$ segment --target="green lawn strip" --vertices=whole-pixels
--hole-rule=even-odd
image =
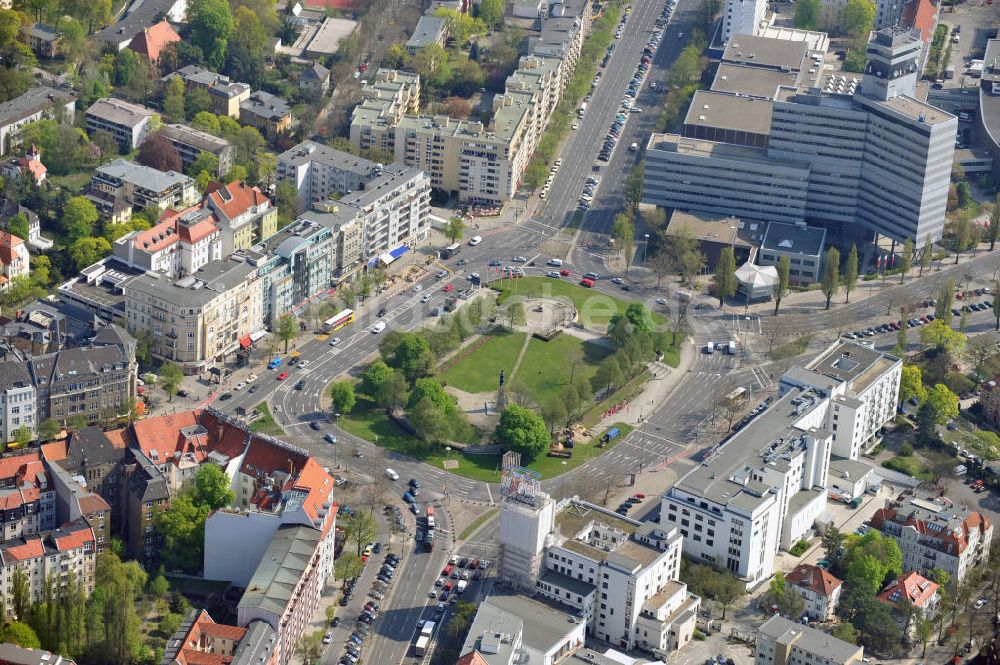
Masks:
[[[527,351],[516,374],[512,379],[524,384],[539,403],[545,404],[562,392],[578,376],[582,376],[589,380],[596,372],[598,363],[610,354],[610,350],[567,334],[563,334],[547,342],[533,337],[529,342]]]
[[[922,480],[930,480],[931,476],[929,469],[920,459],[912,455],[908,456],[897,456],[881,463],[882,466]]]
[[[770,355],[772,360],[780,360],[795,357],[805,352],[811,339],[811,335],[803,335],[789,342],[773,348]]]
[[[493,517],[499,510],[499,508],[495,507],[485,511],[473,520],[459,535],[459,540],[464,540],[474,534],[485,522]]]
[[[515,295],[527,297],[568,297],[573,303],[579,313],[580,321],[587,327],[605,327],[614,314],[625,311],[629,302],[586,288],[567,280],[542,277],[523,277],[525,278],[499,280],[490,284],[491,288],[499,290],[501,302]],[[668,320],[660,314],[653,312],[652,317],[655,324],[663,326],[668,325]]]
[[[597,404],[580,419],[585,427],[592,428],[598,425],[604,412],[616,404],[632,399],[641,393],[650,378],[650,372],[645,369],[608,397]]]
[[[251,432],[257,432],[275,436],[283,436],[285,433],[272,416],[266,402],[262,402],[254,408],[263,414],[262,417],[250,424],[249,428]]]
[[[451,366],[439,376],[444,382],[466,392],[475,393],[497,390],[499,373],[502,368],[509,376],[518,355],[524,345],[525,333],[516,333],[501,332],[491,335],[487,342]]]

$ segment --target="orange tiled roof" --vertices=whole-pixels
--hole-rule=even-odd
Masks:
[[[913,606],[919,608],[924,606],[938,591],[940,586],[914,571],[902,575],[896,580],[887,585],[878,597],[882,602],[899,603],[905,595]]]
[[[177,228],[177,233],[181,240],[190,244],[194,244],[218,231],[217,227],[213,222],[214,217],[210,216],[205,219],[193,225],[187,225],[179,224]]]
[[[213,209],[218,211],[230,220],[244,214],[250,207],[265,205],[269,205],[270,201],[257,186],[248,186],[245,182],[239,180],[219,187],[209,193],[207,197],[208,202]]]
[[[183,665],[220,665],[232,662],[232,657],[201,651],[208,646],[207,637],[214,637],[236,641],[240,640],[246,634],[246,629],[222,624],[217,624],[205,610],[201,610],[183,639],[183,645],[176,655],[175,660]]]
[[[790,583],[809,590],[821,595],[828,597],[842,584],[840,580],[825,570],[817,566],[806,564],[800,564],[790,573],[786,576],[786,580]]]
[[[217,623],[213,621],[201,625],[202,634],[208,636],[236,641],[240,640],[246,633],[246,629],[240,627]]]
[[[23,247],[24,243],[22,239],[13,235],[6,231],[0,230],[0,261],[5,265],[11,265],[18,257],[16,252],[17,248]]]
[[[88,493],[80,498],[78,502],[81,510],[84,515],[110,510],[109,504],[99,495],[92,493]]]
[[[245,474],[255,478],[261,475],[270,475],[278,469],[292,475],[303,468],[310,457],[303,452],[280,446],[255,436],[250,442],[243,460],[240,471]]]
[[[109,442],[116,448],[125,449],[132,443],[132,436],[129,430],[122,428],[123,429],[118,429],[106,431],[105,435]]]
[[[133,423],[130,438],[144,454],[152,460],[152,450],[156,451],[159,463],[172,459],[175,453],[192,454],[196,463],[202,463],[211,451],[217,451],[231,458],[240,455],[244,450],[247,433],[237,427],[223,423],[210,414],[202,410],[193,410],[145,419]],[[188,436],[182,430],[197,427],[203,428],[203,433]]]
[[[477,650],[475,650],[463,656],[456,661],[456,665],[490,665]]]
[[[167,21],[163,20],[137,34],[128,45],[130,49],[138,53],[145,54],[152,64],[157,62],[162,51],[169,43],[182,41],[180,37]]]
[[[290,479],[286,484],[285,490],[306,490],[308,494],[303,504],[303,508],[313,522],[314,526],[319,527],[319,513],[324,502],[328,501],[332,504],[327,511],[327,515],[337,512],[332,500],[333,479],[311,456],[302,469],[297,478]]]
[[[50,462],[56,462],[67,458],[68,440],[64,440],[56,441],[41,445],[41,451],[44,458]]]
[[[176,231],[176,222],[171,218],[165,221],[162,221],[149,229],[140,231],[133,237],[132,242],[135,247],[148,251],[155,251],[163,249],[172,245],[178,241],[178,237]]]
[[[57,550],[63,551],[82,548],[87,543],[93,543],[95,540],[93,532],[91,528],[77,528],[68,532],[55,532],[53,535],[53,541]]]
[[[35,537],[22,542],[3,546],[1,550],[4,559],[9,559],[13,561],[24,561],[43,556],[44,554],[44,545],[41,538]]]
[[[921,33],[921,40],[927,44],[931,41],[939,10],[938,5],[932,0],[910,0],[904,6],[899,23],[902,27],[919,29]]]
[[[959,556],[968,546],[970,533],[974,530],[986,531],[991,528],[991,522],[987,516],[978,512],[970,512],[954,532],[941,530],[937,528],[930,528],[925,520],[919,519],[911,515],[902,520],[896,519],[898,512],[893,508],[883,508],[876,511],[870,521],[872,527],[881,530],[885,521],[891,521],[915,528],[919,534],[940,542],[939,549],[952,556]],[[904,516],[899,514],[900,518]]]

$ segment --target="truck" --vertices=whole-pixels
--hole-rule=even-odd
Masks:
[[[434,508],[432,505],[429,505],[426,512],[427,528],[432,531],[435,527],[435,515]]]
[[[469,583],[465,580],[460,580],[457,587],[457,593],[459,594],[463,594],[466,589]]]
[[[421,635],[417,640],[415,646],[415,655],[420,656],[425,655],[428,645],[430,637],[426,635]]]
[[[727,346],[727,350],[729,355],[736,355],[736,343],[733,341],[729,341]]]

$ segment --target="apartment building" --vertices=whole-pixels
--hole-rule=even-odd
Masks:
[[[440,46],[444,45],[447,32],[444,19],[437,16],[425,14],[419,18],[413,33],[408,40],[405,45],[408,54],[413,57],[425,47],[433,44]]]
[[[116,240],[113,246],[113,256],[130,266],[145,271],[154,271],[169,277],[179,278],[192,274],[212,261],[220,261],[223,255],[222,234],[211,211],[199,207],[180,211],[166,210],[158,224],[146,230],[133,231]]]
[[[26,427],[33,435],[39,420],[36,414],[36,389],[23,362],[1,362],[0,367],[0,418],[0,434],[6,444],[15,441],[19,430]]]
[[[39,22],[35,22],[21,28],[21,34],[30,49],[40,58],[51,59],[58,55],[64,36],[53,26]]]
[[[383,166],[368,160],[313,141],[307,140],[280,154],[277,161],[276,178],[278,182],[287,182],[295,186],[300,202],[305,205],[330,198],[336,195],[343,195],[363,189],[367,183],[383,171]]]
[[[25,648],[12,643],[2,643],[0,647],[0,661],[12,665],[75,665],[74,661],[64,656],[40,649]]]
[[[15,571],[20,571],[27,579],[31,602],[42,602],[48,580],[53,579],[61,589],[72,579],[79,585],[85,596],[89,596],[94,587],[94,574],[96,559],[96,540],[92,529],[86,522],[79,520],[56,529],[37,534],[13,539],[0,544],[0,586],[6,598],[12,597]],[[7,617],[13,617],[14,608],[8,604],[6,609]]]
[[[263,328],[262,296],[257,269],[237,254],[225,260],[211,262],[179,280],[149,272],[123,283],[126,317],[130,330],[150,335],[154,342],[152,352],[155,357],[178,363],[187,374],[206,371],[240,348],[240,340]]]
[[[924,497],[913,494],[903,494],[894,499],[887,500],[884,508],[878,510],[869,521],[871,527],[896,540],[902,550],[904,570],[928,572],[932,569],[941,569],[949,574],[954,585],[961,584],[969,570],[988,560],[993,528],[989,517],[979,512],[964,510],[956,506],[946,497]]]
[[[240,104],[250,98],[251,90],[249,84],[232,81],[229,77],[221,75],[196,65],[188,65],[163,78],[164,82],[172,76],[180,76],[184,82],[186,90],[201,89],[209,93],[212,105],[211,109],[213,113],[238,119],[240,115]]]
[[[63,122],[72,122],[75,111],[76,94],[71,91],[44,86],[35,86],[16,98],[0,103],[0,156],[4,155],[20,144],[19,136],[23,126],[44,118],[57,119]]]
[[[75,477],[58,462],[50,458],[43,445],[42,455],[56,496],[56,522],[62,524],[83,520],[90,526],[94,533],[97,554],[110,547],[113,517],[111,505],[99,494],[82,485],[80,478]],[[103,434],[99,428],[89,427],[72,432],[94,432],[99,435]],[[66,440],[47,445],[51,448],[59,446],[66,447]]]
[[[626,649],[639,648],[660,655],[681,647],[692,638],[695,617],[700,607],[700,598],[688,593],[685,585],[678,582],[682,537],[675,525],[642,524],[575,498],[555,503],[547,495],[537,494],[529,499],[505,497],[501,506],[500,539],[502,550],[498,577],[535,589],[539,595],[571,608],[586,620],[588,633]]]
[[[329,90],[331,79],[331,74],[330,70],[318,63],[312,62],[301,71],[298,76],[298,84],[300,89],[317,96],[325,95]]]
[[[723,7],[722,22],[719,39],[723,44],[727,43],[736,35],[757,35],[766,12],[767,4],[766,0],[726,0]]]
[[[879,601],[890,606],[899,623],[903,634],[908,639],[917,639],[917,625],[920,619],[933,619],[938,613],[940,604],[939,585],[914,571],[910,571],[902,574],[899,578],[890,582],[877,596]]]
[[[56,494],[39,451],[32,450],[0,459],[0,497],[6,507],[0,516],[1,542],[11,542],[20,539],[33,537],[56,528],[57,524]]]
[[[816,665],[857,665],[862,662],[864,654],[863,647],[851,644],[810,626],[792,621],[780,615],[774,615],[758,628],[756,646],[756,665],[793,665],[799,663],[810,663]]]
[[[96,101],[85,112],[85,127],[89,134],[100,131],[110,134],[124,151],[131,151],[138,147],[148,135],[157,129],[160,123],[159,115],[151,109],[115,98],[104,98]]]
[[[300,214],[299,220],[312,222],[329,228],[332,233],[330,267],[333,280],[338,283],[366,266],[364,240],[364,219],[360,210],[352,206],[330,200],[314,204],[312,208]]]
[[[388,254],[383,262],[387,263],[399,256],[405,249],[415,247],[417,242],[426,238],[430,227],[430,180],[426,174],[416,167],[405,167],[397,162],[388,166],[376,177],[367,183],[362,191],[358,191],[340,198],[339,205],[355,209],[360,217],[364,259],[370,264]]]
[[[864,74],[839,74],[820,67],[825,53],[810,48],[809,43],[740,35],[730,39],[711,93],[701,94],[686,118],[684,136],[653,134],[648,144],[644,189],[646,204],[785,223],[816,222],[841,236],[866,238],[879,233],[901,243],[907,238],[920,242],[941,237],[957,120],[954,116],[915,98],[921,46],[920,31],[889,28],[872,33],[867,52],[868,64]]]
[[[236,148],[227,140],[181,124],[169,124],[164,126],[160,132],[175,148],[180,156],[185,169],[192,163],[204,152],[217,157],[219,166],[214,176],[225,177],[232,168]]]
[[[153,207],[163,210],[187,208],[198,201],[198,193],[194,180],[186,175],[172,171],[165,172],[120,158],[96,168],[91,181],[92,190],[116,200],[121,200],[136,210]]]
[[[773,562],[778,548],[789,548],[809,530],[826,505],[831,453],[860,447],[863,428],[841,421],[841,415],[862,413],[865,427],[883,414],[881,399],[895,404],[901,360],[856,344],[837,343],[807,368],[793,368],[780,378],[778,398],[744,427],[710,450],[701,466],[695,468],[664,493],[661,506],[662,524],[676,525],[685,539],[685,554],[694,560],[726,568],[753,587],[767,580],[774,573]],[[878,427],[893,416],[891,408]]]
[[[238,180],[225,185],[211,186],[202,204],[212,212],[215,218],[215,224],[221,229],[222,255],[227,256],[238,250],[247,249],[276,233],[278,210],[259,188]]]
[[[824,622],[833,618],[839,605],[843,582],[824,569],[810,564],[800,564],[785,576],[787,588],[802,597],[805,604],[805,614],[812,620]]]
[[[293,120],[291,106],[287,101],[273,94],[263,91],[257,91],[239,103],[240,114],[238,118],[241,124],[248,125],[256,128],[267,139],[272,141],[291,128]]]
[[[356,108],[358,118],[356,123],[353,111],[350,132],[351,143],[363,150],[374,147],[388,148],[388,144],[374,141],[372,132],[364,132],[367,126],[367,119],[382,118],[388,125],[395,125],[407,114],[415,114],[419,111],[420,88],[420,75],[392,69],[380,68],[375,74],[362,88],[361,101]]]
[[[268,624],[258,621],[245,628],[216,623],[206,611],[191,608],[188,612],[178,629],[167,641],[161,665],[194,665],[198,663],[223,663],[227,665],[276,665],[274,644],[276,635]]]

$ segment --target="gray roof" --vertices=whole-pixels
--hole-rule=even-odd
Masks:
[[[781,252],[799,254],[808,256],[819,257],[822,253],[825,240],[826,230],[822,228],[802,225],[795,225],[776,222],[770,222],[761,244],[762,249],[768,249]]]
[[[233,653],[233,659],[230,665],[258,665],[269,661],[277,645],[277,634],[271,626],[264,621],[256,620],[246,626],[247,632],[241,640]]]
[[[133,37],[144,29],[151,27],[169,13],[178,0],[140,0],[132,3],[128,14],[122,20],[108,26],[93,35],[96,40],[105,44],[114,46],[131,41]]]
[[[322,533],[310,527],[299,525],[284,525],[277,530],[260,561],[237,608],[254,608],[280,616],[291,599],[294,591],[318,545]]]
[[[386,167],[382,175],[365,184],[365,190],[346,195],[340,199],[340,203],[364,207],[377,201],[381,198],[407,182],[422,175],[422,171],[418,168],[405,166],[400,163],[395,163]]]
[[[38,86],[29,89],[24,94],[0,104],[0,125],[6,125],[16,122],[54,105],[59,100],[64,101],[75,100],[75,96],[71,93],[46,86]]]
[[[413,33],[405,45],[411,48],[421,48],[428,45],[439,42],[445,31],[445,22],[443,18],[436,16],[428,16],[424,15],[419,18]]]
[[[277,159],[281,163],[286,163],[297,166],[310,162],[317,162],[323,165],[354,173],[365,178],[371,177],[375,174],[377,167],[376,163],[371,161],[311,140],[306,140],[280,154]]]
[[[516,641],[516,637],[523,634],[525,622],[521,617],[491,602],[489,598],[480,604],[469,630],[464,644],[460,651],[461,656],[477,650],[489,665],[506,665],[512,661],[515,651],[513,642]]]
[[[781,69],[785,68],[798,72],[808,54],[808,44],[803,41],[796,41],[742,34],[732,36],[727,44],[722,57],[723,62],[744,64],[762,68]]]
[[[56,654],[40,649],[28,649],[9,643],[0,643],[0,662],[11,665],[72,665],[73,661]]]
[[[169,499],[169,490],[166,479],[158,467],[137,448],[129,448],[128,452],[135,461],[139,468],[138,472],[132,474],[129,479],[129,489],[141,502]]]
[[[726,63],[720,63],[715,76],[711,89],[720,92],[738,93],[763,98],[773,99],[779,86],[796,86],[799,77],[794,73],[777,70],[769,70],[745,65]]]
[[[100,427],[88,427],[83,429],[73,431],[67,444],[67,457],[59,462],[60,466],[74,473],[81,471],[85,466],[111,464],[122,461],[126,450],[114,446]]]
[[[595,585],[555,571],[547,568],[538,581],[550,584],[559,588],[579,596],[587,596],[596,589]]]
[[[119,346],[98,346],[73,348],[33,357],[28,360],[28,368],[35,385],[61,386],[62,384],[77,383],[82,380],[102,375],[106,368],[124,368],[130,364],[130,359],[126,357],[125,353]]]
[[[96,168],[96,172],[110,178],[118,179],[153,192],[162,192],[191,179],[182,173],[171,171],[165,172],[120,158]]]
[[[87,109],[86,114],[102,119],[108,122],[124,126],[134,127],[144,120],[155,115],[154,111],[145,107],[115,98],[104,98],[96,101]]]
[[[318,81],[322,82],[329,78],[330,74],[330,70],[318,63],[313,62],[303,70],[300,75],[300,79],[307,80]]]
[[[210,94],[229,98],[250,90],[249,84],[233,81],[228,77],[196,65],[189,65],[161,78],[164,82],[174,75],[178,75],[186,82],[192,82],[209,88]]]
[[[862,389],[858,384],[876,377],[892,365],[901,361],[895,356],[851,341],[841,340],[833,345],[808,365],[808,369],[836,380],[849,383],[856,393]]]
[[[63,34],[56,30],[54,26],[49,25],[39,22],[31,24],[25,31],[33,37],[46,41],[54,41],[60,38]]]
[[[874,471],[873,467],[863,462],[844,458],[832,457],[829,464],[829,474],[833,476],[854,482],[872,475]]]
[[[686,133],[690,127],[706,127],[766,135],[770,134],[773,104],[770,100],[707,90],[697,90],[694,95],[684,122]]]
[[[267,92],[259,90],[251,94],[249,98],[240,103],[240,114],[247,113],[276,121],[291,114],[291,107],[289,103],[283,99],[277,96]]]
[[[569,620],[573,615],[548,604],[505,589],[498,590],[495,586],[493,591],[480,606],[480,612],[483,607],[490,606],[517,617],[522,621],[522,641],[523,645],[544,654],[564,639],[577,625]],[[471,628],[468,636],[473,635]]]
[[[231,146],[230,142],[224,139],[182,124],[169,124],[164,126],[161,132],[165,137],[174,142],[190,146],[204,152],[218,155],[227,147]]]
[[[796,647],[804,652],[818,656],[823,659],[839,663],[847,663],[856,658],[860,658],[863,653],[863,648],[836,638],[822,631],[800,623],[794,622],[780,615],[775,615],[758,628],[759,634],[769,637],[779,643],[786,644],[790,642]]]
[[[234,256],[226,260],[210,262],[195,272],[177,281],[155,273],[146,273],[136,277],[123,286],[126,291],[132,290],[156,297],[164,302],[186,306],[203,306],[217,298],[220,294],[242,282],[258,268],[243,260]]]
[[[24,364],[20,362],[12,361],[0,363],[0,390],[4,391],[13,388],[17,388],[32,385],[31,378]]]

